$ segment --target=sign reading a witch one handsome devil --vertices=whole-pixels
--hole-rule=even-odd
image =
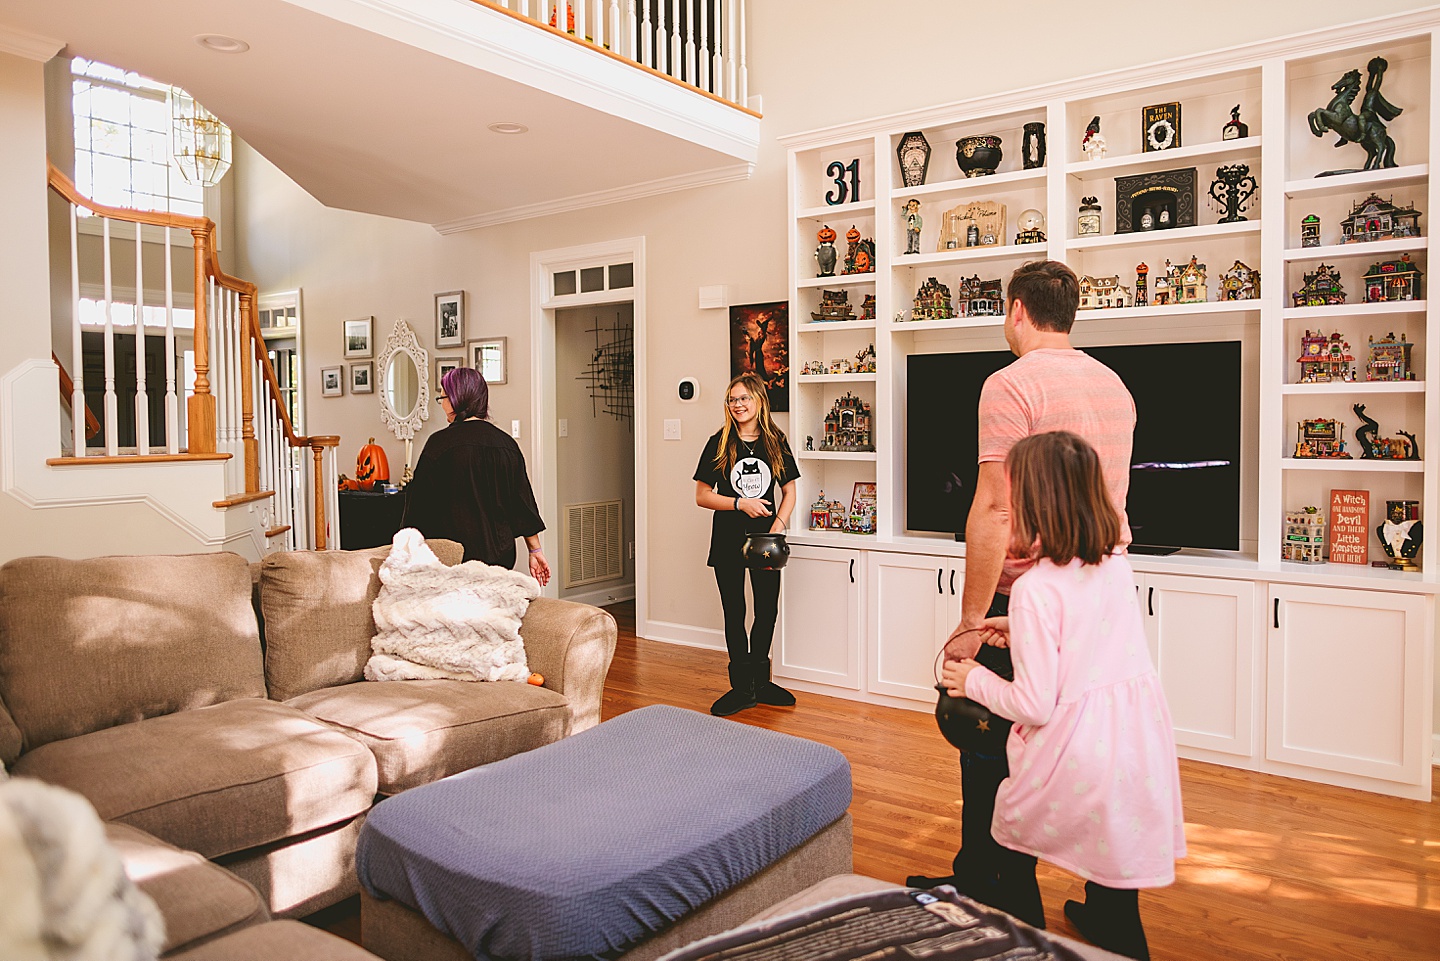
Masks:
[[[1335,563],[1368,564],[1369,491],[1360,490],[1337,490],[1331,490],[1330,517],[1330,561]]]

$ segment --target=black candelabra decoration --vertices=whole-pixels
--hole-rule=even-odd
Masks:
[[[1238,163],[1220,166],[1217,170],[1217,180],[1213,181],[1209,189],[1209,196],[1224,207],[1225,215],[1218,222],[1222,224],[1245,221],[1247,217],[1241,216],[1241,212],[1256,190],[1257,184],[1247,164]]]

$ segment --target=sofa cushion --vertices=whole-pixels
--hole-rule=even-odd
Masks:
[[[12,764],[18,757],[22,748],[22,735],[5,706],[3,698],[0,698],[0,766]]]
[[[318,690],[290,700],[287,704],[322,720],[358,739],[376,755],[380,793],[389,795],[559,740],[568,733],[569,705],[563,694],[521,682],[413,681],[361,682]]]
[[[251,606],[248,566],[237,554],[213,553],[196,555],[107,557],[79,560],[44,557],[20,558],[0,566],[0,695],[23,736],[25,750],[126,723],[247,697],[263,697],[265,692],[257,623]]]
[[[354,943],[298,921],[282,920],[249,928],[171,956],[171,961],[284,961],[381,961],[377,957]]]
[[[211,858],[289,837],[347,819],[370,808],[376,790],[375,758],[359,743],[289,706],[259,699],[246,699],[140,721],[45,745],[22,756],[12,771],[70,788],[88,798],[104,820],[120,821]]]
[[[121,823],[109,822],[105,827],[107,839],[119,855],[126,874],[140,890],[154,900],[164,918],[166,936],[161,953],[184,949],[248,926],[269,921],[269,915],[258,893],[251,885],[193,852],[179,849],[145,832]]]
[[[266,642],[264,664],[266,682],[270,696],[281,702],[318,689],[361,681],[376,630],[371,607],[381,587],[377,570],[390,551],[390,546],[358,551],[301,551],[272,554],[261,563],[260,592]],[[463,559],[463,546],[453,541],[439,540],[427,542],[444,564],[453,565]]]

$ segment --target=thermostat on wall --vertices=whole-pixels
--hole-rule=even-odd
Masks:
[[[691,377],[682,377],[678,384],[677,392],[680,400],[688,402],[697,400],[699,393],[699,383],[697,378]]]

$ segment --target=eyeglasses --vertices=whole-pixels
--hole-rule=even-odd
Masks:
[[[441,393],[442,394],[438,394],[436,398],[437,402],[443,402],[448,399],[445,394]]]
[[[727,406],[747,405],[754,399],[750,394],[740,395],[741,396],[727,398]]]

